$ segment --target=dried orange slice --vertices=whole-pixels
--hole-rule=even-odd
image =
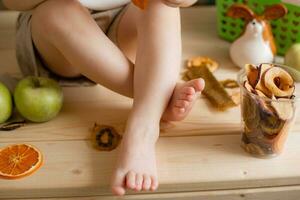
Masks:
[[[43,160],[43,157],[40,151],[34,147],[30,145],[22,144],[18,144],[16,145],[12,145],[0,150],[0,178],[9,179],[16,179],[24,177],[29,175],[39,169],[42,164]]]

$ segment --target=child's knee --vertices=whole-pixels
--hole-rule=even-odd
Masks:
[[[80,4],[78,0],[48,0],[41,4],[33,10],[32,19],[32,27],[39,29],[39,32],[44,32],[50,34],[51,34],[58,30],[63,30],[66,26],[67,22],[73,18],[79,10],[85,10],[85,8]]]

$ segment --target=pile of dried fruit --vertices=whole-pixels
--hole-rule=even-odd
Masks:
[[[294,94],[295,88],[294,81],[290,74],[283,69],[270,64],[262,64],[258,66],[252,65],[246,65],[246,72],[247,80],[244,81],[244,87],[242,105],[242,114],[244,125],[244,130],[242,139],[243,143],[242,145],[247,152],[260,156],[277,155],[282,151],[284,143],[288,133],[289,128],[294,117],[295,107],[293,99],[295,98]]]

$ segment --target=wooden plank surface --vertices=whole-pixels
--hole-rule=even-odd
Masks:
[[[300,185],[300,175],[298,154],[300,154],[300,148],[299,144],[300,138],[300,134],[292,134],[286,146],[286,150],[280,157],[273,159],[259,159],[251,157],[247,154],[239,147],[240,137],[235,135],[217,136],[204,136],[182,137],[161,138],[157,144],[159,177],[160,177],[160,188],[157,193],[200,191],[211,190],[249,188]],[[86,196],[93,195],[110,195],[109,182],[116,156],[117,151],[106,153],[97,151],[92,148],[89,141],[84,141],[79,141],[30,142],[45,153],[45,161],[44,165],[38,172],[27,178],[14,181],[0,180],[0,198],[5,199],[9,198],[28,197]],[[1,142],[1,147],[7,144]]]
[[[144,195],[139,194],[127,195],[121,199],[128,200],[188,200],[240,200],[283,200],[281,199],[290,200],[299,200],[300,192],[300,186],[285,186],[283,187],[275,187],[267,188],[263,187],[261,188],[247,189],[225,190],[210,191],[192,192],[172,193],[150,194],[142,194]],[[40,198],[40,200],[115,200],[118,198],[104,195],[102,196],[76,197],[66,198]],[[27,200],[29,199],[11,199],[9,200]]]
[[[176,123],[160,133],[164,136],[186,136],[184,137],[161,137],[157,146],[159,173],[161,186],[158,192],[165,199],[171,199],[163,193],[178,192],[191,193],[191,199],[198,199],[193,191],[222,190],[248,188],[284,186],[295,186],[293,194],[298,194],[300,182],[299,158],[300,150],[300,122],[295,127],[296,132],[291,134],[284,155],[271,160],[263,160],[250,157],[239,146],[240,112],[237,107],[226,112],[215,112],[203,97],[197,101],[191,114],[182,122]],[[132,103],[130,99],[123,97],[105,89],[100,86],[84,88],[64,88],[65,98],[65,104],[62,112],[56,119],[44,124],[30,124],[25,127],[13,132],[0,132],[0,148],[11,143],[26,142],[37,146],[45,155],[45,163],[41,170],[27,178],[16,181],[8,181],[0,180],[0,199],[17,198],[80,196],[91,196],[104,195],[108,198],[110,194],[108,187],[109,179],[116,156],[116,151],[109,153],[100,153],[92,149],[90,145],[90,129],[95,122],[113,125],[122,131]],[[192,8],[183,10],[183,38],[184,58],[199,55],[206,55],[214,58],[222,65],[216,73],[219,79],[235,78],[238,69],[234,67],[228,55],[229,43],[218,38],[216,31],[216,21],[215,8]],[[1,66],[0,73],[18,74],[17,64],[14,53],[12,48],[0,49]],[[232,199],[239,199],[238,195],[230,193]],[[131,195],[127,199],[139,199],[137,195]],[[8,41],[7,45],[13,44],[13,41]],[[152,199],[161,199],[154,195]],[[174,194],[174,199],[181,197]]]

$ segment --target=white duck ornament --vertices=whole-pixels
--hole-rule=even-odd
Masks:
[[[282,4],[276,4],[266,8],[262,16],[257,15],[247,6],[243,4],[233,4],[229,9],[227,14],[231,17],[236,18],[240,18],[245,19],[246,23],[245,29],[241,36],[235,41],[232,44],[230,50],[230,55],[233,62],[242,69],[248,63],[256,64],[263,63],[272,63],[277,51],[269,20],[279,19],[287,14],[287,8]]]

